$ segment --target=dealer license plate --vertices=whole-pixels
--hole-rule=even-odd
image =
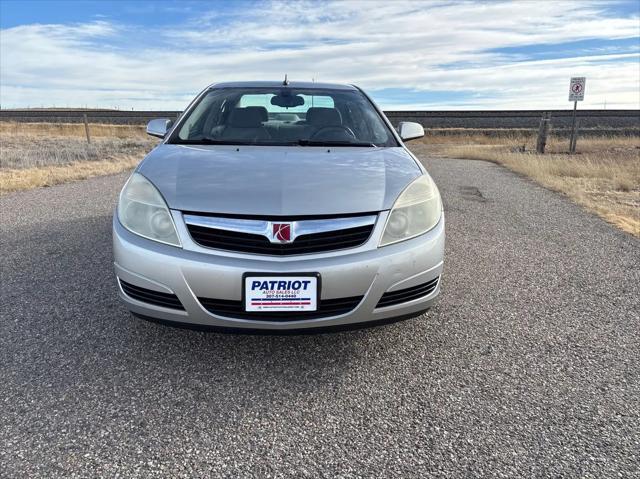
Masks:
[[[256,275],[246,274],[244,278],[244,302],[246,311],[317,311],[318,299],[318,275]]]

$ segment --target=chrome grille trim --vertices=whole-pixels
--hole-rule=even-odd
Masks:
[[[320,219],[292,221],[281,220],[269,221],[221,217],[201,216],[190,214],[184,214],[183,219],[186,224],[206,228],[265,236],[269,241],[274,242],[271,234],[273,223],[291,223],[291,241],[295,244],[295,239],[299,236],[322,233],[366,226],[375,225],[377,215],[358,216],[342,218]]]

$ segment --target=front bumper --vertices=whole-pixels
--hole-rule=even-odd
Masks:
[[[375,308],[384,293],[414,287],[440,277],[443,267],[444,245],[444,214],[436,227],[424,235],[393,245],[377,248],[385,217],[381,217],[369,241],[361,247],[328,254],[318,254],[276,258],[267,256],[230,253],[202,248],[192,242],[178,212],[172,211],[184,248],[177,248],[142,238],[126,230],[114,214],[113,225],[114,266],[118,279],[141,288],[176,295],[184,307],[184,311],[157,306],[134,299],[126,294],[118,281],[120,297],[132,313],[162,320],[205,326],[240,329],[286,330],[345,326],[416,314],[429,308],[440,292],[440,282],[428,295],[399,304],[379,308]],[[362,296],[360,303],[348,313],[335,316],[301,320],[274,321],[246,318],[230,318],[214,314],[203,307],[198,298],[215,298],[225,300],[240,300],[242,295],[242,277],[244,272],[287,273],[303,272],[318,272],[322,279],[321,299],[326,299]]]

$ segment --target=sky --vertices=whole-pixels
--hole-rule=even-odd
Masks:
[[[213,82],[241,80],[281,80],[287,73],[289,80],[352,83],[364,88],[383,109],[467,110],[472,109],[563,109],[573,107],[568,98],[570,76],[586,76],[585,99],[579,108],[640,108],[640,0],[620,1],[504,1],[460,2],[448,0],[421,1],[224,1],[28,1],[0,0],[0,107],[73,107],[172,110],[182,110],[197,93]]]

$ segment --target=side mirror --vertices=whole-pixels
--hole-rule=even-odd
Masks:
[[[398,131],[400,136],[403,141],[406,141],[422,137],[424,136],[424,130],[422,125],[418,123],[412,122],[400,122],[398,126]]]
[[[147,125],[146,131],[149,135],[161,138],[164,138],[166,134],[169,130],[173,124],[173,121],[169,119],[152,119]]]

